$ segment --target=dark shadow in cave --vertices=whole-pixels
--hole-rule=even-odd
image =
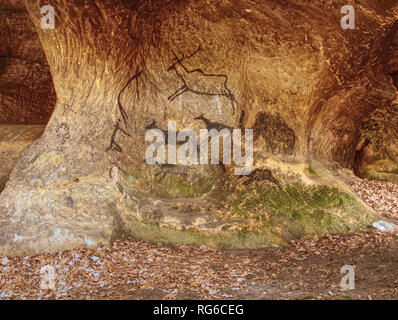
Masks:
[[[2,192],[8,180],[12,170],[24,149],[41,136],[53,112],[56,102],[56,94],[49,66],[39,38],[23,2],[5,2],[0,5],[0,40],[1,44],[0,53],[0,192]]]
[[[391,73],[390,76],[392,77],[395,88],[398,90],[398,71],[394,73]]]
[[[365,139],[360,147],[356,152],[354,158],[353,169],[354,173],[357,177],[364,178],[361,176],[360,169],[366,150],[366,147],[370,144],[370,140],[369,139]]]

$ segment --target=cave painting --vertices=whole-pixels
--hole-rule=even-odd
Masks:
[[[116,124],[114,128],[113,135],[112,133],[110,145],[106,150],[106,152],[110,151],[110,150],[114,149],[119,152],[123,152],[122,148],[121,147],[116,141],[116,136],[119,131],[126,135],[130,137],[132,137],[129,133],[122,128],[120,126],[120,122],[121,120],[119,119]]]
[[[174,71],[183,83],[181,87],[176,90],[173,94],[167,98],[172,101],[186,92],[191,92],[199,95],[214,96],[224,96],[230,100],[233,112],[235,112],[235,104],[236,100],[230,89],[227,86],[228,78],[226,75],[218,74],[206,74],[200,69],[189,70],[184,66],[183,61],[192,57],[199,53],[201,49],[200,45],[199,48],[193,53],[187,56],[183,54],[180,59],[174,51],[173,52],[175,62],[166,70],[170,71]]]
[[[150,129],[146,132],[145,141],[152,143],[147,148],[145,154],[145,162],[152,165],[157,164],[187,164],[191,165],[204,164],[220,164],[220,151],[219,147],[220,137],[223,138],[223,163],[222,168],[225,168],[223,164],[231,164],[231,155],[233,155],[233,160],[236,165],[244,165],[234,169],[235,175],[247,175],[251,173],[253,169],[253,130],[249,129],[244,129],[244,151],[245,155],[242,157],[242,137],[240,129],[232,129],[232,132],[224,125],[217,123],[212,123],[201,115],[198,119],[203,120],[210,129],[201,129],[199,134],[200,146],[198,149],[197,138],[197,133],[193,130],[188,130],[180,131],[177,136],[176,121],[168,121],[168,131],[166,135],[163,130],[157,129]],[[176,141],[184,141],[184,143],[177,151],[177,145]],[[208,158],[209,146],[209,137],[211,142],[210,146],[211,156],[210,163]],[[168,145],[166,160],[166,145]],[[216,128],[222,128],[219,132]],[[185,140],[188,136],[188,141]]]
[[[128,116],[121,102],[121,96],[129,85],[135,80],[136,82],[136,92],[138,101],[140,100],[139,83],[140,76],[141,76],[143,71],[137,68],[137,70],[134,76],[129,79],[123,88],[120,92],[118,96],[118,104],[119,110],[122,116],[123,120],[126,126],[127,122]]]
[[[139,80],[143,70],[139,70],[137,66],[137,70],[135,74],[130,78],[129,79],[121,91],[119,92],[118,97],[118,107],[123,120],[125,126],[127,126],[128,115],[123,106],[121,102],[121,96],[129,85],[135,80],[136,84],[136,93],[138,101],[140,100],[139,84]],[[106,149],[106,153],[107,152],[113,149],[114,149],[119,152],[123,152],[122,148],[121,147],[116,141],[116,136],[119,131],[126,135],[130,137],[132,137],[129,133],[120,126],[121,119],[118,119],[118,120],[114,128],[111,138],[110,146]]]
[[[155,178],[159,176],[158,183],[161,183],[168,174],[180,175],[181,176],[184,178],[187,178],[187,173],[183,171],[181,167],[177,165],[173,164],[158,164],[157,162],[157,166],[158,166],[160,170],[154,175]]]

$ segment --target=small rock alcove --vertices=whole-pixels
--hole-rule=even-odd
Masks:
[[[22,1],[1,1],[0,6],[0,129],[0,192],[3,190],[13,167],[25,148],[40,137],[52,114],[56,100],[56,95],[48,63],[36,30]]]

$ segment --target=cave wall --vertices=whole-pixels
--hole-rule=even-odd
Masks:
[[[378,72],[387,74],[389,78],[385,83],[389,83],[390,92],[396,92],[392,96],[396,99],[386,105],[380,106],[367,116],[364,120],[361,127],[361,137],[356,152],[356,158],[354,162],[355,171],[358,176],[371,179],[392,180],[397,180],[398,168],[398,148],[397,144],[398,138],[398,119],[397,115],[398,109],[397,89],[398,79],[398,20],[393,25],[388,33],[382,46],[382,50],[380,57],[384,69]],[[380,103],[380,99],[376,99],[374,104]]]
[[[0,49],[0,124],[47,124],[53,110],[56,100],[56,95],[49,67],[35,28],[30,18],[23,1],[9,0],[2,0],[0,3],[0,40],[1,44]]]
[[[395,1],[383,1],[375,5],[374,1],[362,1],[358,3],[356,30],[341,30],[340,23],[342,2],[316,4],[283,2],[266,2],[255,5],[239,1],[235,2],[220,1],[207,8],[201,4],[182,1],[169,1],[162,12],[157,1],[144,3],[137,1],[132,4],[118,3],[112,10],[106,3],[100,4],[89,0],[84,7],[78,2],[65,5],[59,2],[59,24],[54,33],[38,30],[54,73],[54,80],[60,82],[57,91],[59,95],[58,106],[63,100],[84,104],[97,94],[93,103],[100,104],[109,99],[111,105],[121,98],[131,122],[137,122],[134,107],[145,113],[145,121],[139,118],[134,130],[142,133],[135,143],[140,143],[144,125],[157,118],[158,122],[177,117],[182,126],[199,127],[195,122],[185,119],[199,114],[196,106],[208,103],[207,118],[233,126],[238,126],[238,120],[244,112],[243,127],[253,127],[258,116],[265,112],[274,117],[279,117],[296,135],[294,151],[281,152],[265,148],[264,155],[278,153],[283,160],[333,162],[349,168],[353,165],[356,149],[360,139],[362,122],[375,110],[389,108],[396,97],[396,91],[390,80],[392,58],[384,59],[387,42],[394,38],[391,34],[394,17],[392,10]],[[186,62],[188,69],[201,68],[208,73],[220,73],[228,76],[228,83],[237,101],[237,111],[228,110],[228,99],[221,97],[222,115],[217,112],[220,108],[218,99],[190,93],[172,101],[167,99],[181,84],[172,72],[165,72],[170,65],[175,52],[188,55],[200,47],[201,51]],[[146,69],[138,78],[137,90],[133,91],[136,79],[119,95],[134,73]],[[117,83],[119,87],[115,89],[116,98],[108,95],[113,83]],[[113,124],[122,116],[117,110],[112,110]],[[148,96],[152,101],[138,101],[140,97]],[[212,35],[209,39],[202,37],[204,31]],[[108,73],[97,75],[99,69],[105,69]],[[74,18],[66,25],[69,16]],[[278,16],[284,11],[283,19]],[[71,46],[77,51],[71,53]],[[122,52],[125,47],[131,51]]]
[[[357,30],[342,30],[340,25],[342,1],[213,1],[139,1],[53,0],[52,4],[56,10],[56,29],[43,31],[40,26],[42,0],[28,0],[25,4],[38,34],[50,67],[58,100],[53,115],[43,135],[23,152],[0,199],[0,253],[13,252],[18,254],[70,248],[83,244],[102,245],[126,232],[135,220],[147,216],[166,217],[162,208],[168,203],[154,196],[159,185],[154,168],[143,164],[147,144],[144,140],[146,128],[152,124],[166,130],[168,120],[176,121],[178,130],[185,128],[198,130],[205,127],[204,122],[197,119],[200,115],[232,128],[255,128],[255,168],[264,167],[268,158],[291,164],[312,164],[352,168],[360,157],[357,150],[362,138],[361,128],[367,117],[377,111],[391,109],[397,96],[388,63],[381,57],[397,16],[394,10],[395,1],[357,0]],[[214,190],[221,181],[237,181],[231,172],[233,167],[200,166],[192,168],[178,168],[191,185],[201,176]],[[184,225],[207,226],[212,218],[201,224],[197,220],[198,216],[188,215],[178,218]],[[186,90],[178,92],[185,82]]]
[[[36,140],[39,139],[44,130],[45,126],[41,125],[0,125],[0,192],[3,190],[9,178],[9,176],[14,166],[17,162],[23,150]]]

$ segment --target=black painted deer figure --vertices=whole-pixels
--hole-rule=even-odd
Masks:
[[[183,61],[192,57],[198,53],[201,49],[200,45],[199,48],[192,54],[186,57],[184,55],[180,58],[173,52],[175,63],[168,68],[168,71],[174,71],[184,84],[177,90],[167,98],[172,101],[179,96],[187,92],[190,92],[201,95],[214,96],[224,96],[230,100],[233,112],[235,112],[235,105],[236,99],[230,90],[227,86],[228,78],[226,75],[214,74],[206,74],[201,69],[189,70],[184,66]]]

